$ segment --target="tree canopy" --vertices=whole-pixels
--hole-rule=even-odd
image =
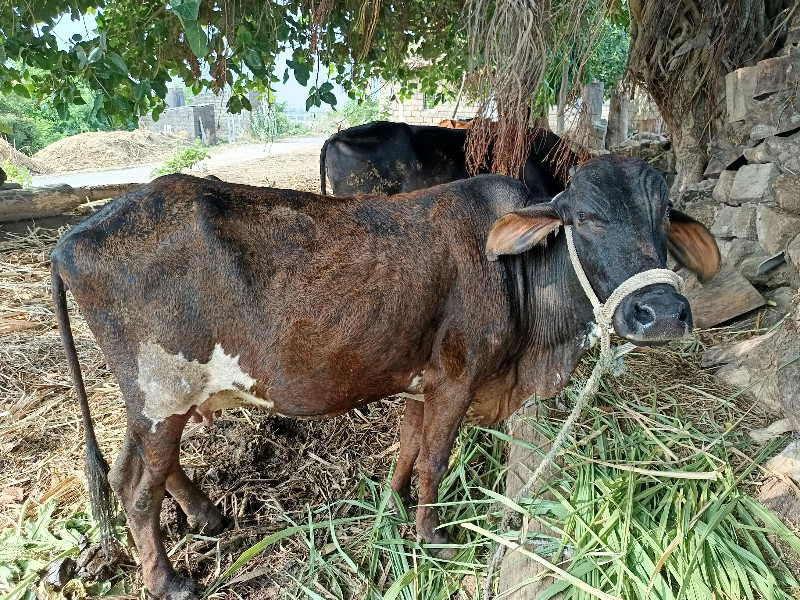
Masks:
[[[41,0],[13,3],[7,0],[0,5],[0,92],[47,99],[60,115],[91,98],[93,117],[118,124],[137,114],[162,112],[170,78],[178,76],[194,89],[231,87],[230,112],[250,108],[247,90],[268,91],[278,80],[293,77],[309,89],[307,107],[336,103],[332,83],[339,82],[353,99],[364,95],[370,81],[377,77],[397,83],[396,93],[402,97],[419,88],[442,99],[462,86],[478,107],[478,115],[492,115],[498,125],[479,120],[469,135],[469,154],[473,168],[486,156],[489,145],[494,144],[494,170],[514,173],[527,151],[531,125],[554,101],[561,83],[578,86],[589,73],[602,79],[616,76],[624,59],[619,49],[627,47],[628,9],[630,5],[633,60],[628,63],[637,80],[656,91],[655,96],[670,125],[669,88],[698,79],[701,89],[724,69],[735,68],[756,55],[743,55],[741,48],[763,47],[796,0],[742,0],[731,10],[718,7],[716,0],[686,0],[674,18],[656,0],[552,0],[547,3],[501,0],[411,0],[389,3],[378,0],[117,0]],[[60,19],[78,19],[82,15],[94,15],[97,31],[59,42],[52,30]],[[728,23],[729,17],[750,24],[739,31]],[[285,64],[277,64],[282,51],[291,53]],[[703,94],[694,93],[690,101],[702,103]],[[700,118],[697,127],[706,127],[709,119]],[[698,63],[687,58],[708,55]],[[743,12],[760,18],[746,20]]]

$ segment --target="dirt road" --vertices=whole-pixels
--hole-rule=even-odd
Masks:
[[[289,154],[301,153],[306,160],[311,153],[317,156],[326,137],[322,136],[288,139],[267,143],[239,144],[218,146],[211,149],[211,156],[190,172],[198,174],[214,174],[226,179],[217,173],[231,173],[249,170],[242,164],[269,160]],[[150,172],[162,163],[152,163],[133,167],[92,172],[78,172],[37,176],[33,177],[33,186],[40,186],[60,184],[67,184],[73,187],[123,183],[145,183],[152,179]],[[239,181],[243,183],[257,183],[248,181]]]

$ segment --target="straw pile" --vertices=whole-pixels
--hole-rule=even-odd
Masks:
[[[0,163],[7,161],[16,166],[25,167],[33,174],[39,174],[48,172],[45,168],[34,159],[18,151],[2,137],[0,137]]]
[[[38,151],[33,158],[54,173],[87,170],[99,170],[132,165],[158,162],[174,153],[176,143],[185,138],[140,129],[131,131],[87,132],[61,139]]]

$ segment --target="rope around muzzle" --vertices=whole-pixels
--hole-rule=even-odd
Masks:
[[[522,486],[513,500],[518,505],[523,497],[528,496],[545,473],[552,465],[585,406],[596,393],[603,376],[610,371],[615,363],[636,346],[630,342],[611,348],[610,337],[613,332],[613,316],[616,309],[627,296],[647,286],[657,284],[669,284],[682,294],[684,290],[684,280],[670,269],[652,269],[638,273],[626,280],[613,291],[605,303],[601,303],[594,291],[583,268],[575,247],[572,226],[564,225],[570,260],[576,275],[587,297],[592,304],[595,322],[592,345],[599,339],[601,344],[600,355],[589,377],[579,393],[572,410],[552,444],[550,449],[526,484]],[[484,586],[484,598],[488,600],[492,598],[492,583],[495,571],[505,555],[507,546],[500,544],[497,549],[489,566]],[[499,534],[509,531],[511,520],[515,513],[511,508],[505,508],[502,512]],[[516,543],[522,548],[524,542],[517,535]],[[541,557],[539,562],[546,565],[551,564]]]

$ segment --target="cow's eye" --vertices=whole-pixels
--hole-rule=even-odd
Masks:
[[[587,217],[586,213],[582,211],[579,211],[577,215],[578,216],[578,220],[579,222],[583,222],[586,221]]]

